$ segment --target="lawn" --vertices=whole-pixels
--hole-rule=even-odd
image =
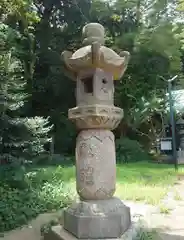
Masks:
[[[122,199],[126,200],[143,201],[150,204],[156,205],[164,197],[168,190],[169,186],[173,185],[176,180],[176,173],[172,165],[159,164],[155,164],[142,162],[140,163],[133,163],[117,165],[117,189],[115,195]],[[67,191],[71,192],[73,196],[76,196],[77,194],[75,190],[75,169],[74,165],[69,167],[48,167],[36,170],[38,171],[35,173],[35,178],[31,179],[37,184],[42,185],[46,187],[53,188],[52,193],[57,194],[61,188],[66,187]]]
[[[77,196],[75,188],[75,166],[67,166],[63,167],[59,166],[55,167],[49,166],[42,168],[35,168],[28,171],[27,175],[29,184],[28,188],[23,190],[19,189],[10,189],[8,186],[0,184],[0,232],[6,231],[22,225],[32,218],[41,213],[53,211],[68,206]],[[176,174],[173,166],[157,164],[146,163],[134,163],[117,165],[117,190],[115,195],[124,200],[144,201],[144,202],[157,205],[167,192],[169,186],[173,185],[176,180]]]
[[[157,205],[160,201],[166,194],[168,190],[169,186],[172,186],[176,180],[176,173],[172,165],[159,164],[140,162],[142,163],[134,163],[122,165],[117,165],[117,186],[116,195],[120,198],[125,200],[142,201],[149,204]],[[182,171],[182,169],[179,170]]]

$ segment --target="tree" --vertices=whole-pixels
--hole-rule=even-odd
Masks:
[[[162,132],[162,117],[164,117],[166,86],[166,83],[159,76],[169,77],[181,72],[181,59],[180,42],[175,36],[172,22],[176,14],[167,9],[169,2],[161,1],[125,1],[119,0],[115,1],[111,4],[97,0],[93,2],[91,14],[92,21],[99,21],[106,27],[107,37],[106,41],[108,45],[117,51],[121,49],[130,51],[131,55],[130,63],[124,76],[116,87],[115,97],[116,103],[124,109],[125,115],[124,120],[119,128],[124,134],[128,134],[130,128],[139,135],[146,135],[148,140],[152,133],[155,139],[155,129],[157,133]],[[156,101],[158,105],[155,107]],[[152,122],[154,122],[154,130]],[[161,111],[163,116],[160,116]],[[161,100],[162,104],[158,101]]]
[[[75,106],[75,83],[73,82],[64,75],[63,64],[61,61],[61,52],[67,49],[72,50],[76,49],[81,46],[81,32],[83,26],[87,21],[90,4],[90,1],[86,0],[70,1],[60,1],[56,0],[51,2],[47,1],[40,1],[39,3],[35,0],[35,5],[39,14],[40,21],[37,25],[35,38],[37,43],[36,48],[37,56],[35,64],[32,99],[32,107],[33,105],[32,114],[33,116],[41,113],[44,116],[50,116],[51,123],[54,125],[53,133],[55,141],[55,153],[70,153],[74,150],[75,138],[74,139],[75,133],[74,126],[67,119],[67,113],[69,108]]]
[[[21,63],[16,57],[16,52],[14,52],[12,43],[15,41],[18,36],[17,32],[5,25],[1,25],[1,35],[4,39],[1,48],[0,68],[1,78],[0,86],[1,92],[1,119],[0,117],[1,125],[0,129],[1,143],[1,158],[6,162],[11,162],[11,156],[18,158],[24,157],[25,158],[29,156],[34,156],[44,151],[43,146],[49,139],[47,135],[51,128],[48,126],[48,120],[46,119],[38,118],[32,119],[21,117],[23,115],[22,110],[23,105],[24,107],[24,102],[27,97],[25,89],[26,82],[22,75],[23,67]]]
[[[60,58],[60,53],[67,49],[73,51],[81,46],[81,31],[83,26],[88,22],[99,22],[105,26],[106,32],[106,45],[119,52],[121,49],[130,51],[131,55],[131,60],[125,75],[116,86],[116,94],[115,99],[117,104],[123,108],[125,113],[125,121],[130,123],[132,129],[139,129],[143,122],[151,129],[151,124],[148,124],[148,119],[153,117],[153,113],[149,111],[144,111],[144,103],[150,102],[150,109],[154,99],[163,99],[164,102],[166,84],[159,76],[169,77],[171,75],[180,73],[180,69],[182,53],[181,48],[181,36],[177,38],[176,33],[173,29],[173,19],[176,15],[176,11],[172,11],[167,5],[171,3],[175,5],[172,1],[159,0],[155,1],[133,0],[129,1],[117,0],[111,3],[107,1],[95,0],[91,1],[87,0],[62,1],[38,0],[26,1],[21,0],[17,3],[16,1],[3,1],[1,9],[1,17],[6,24],[12,29],[17,32],[19,36],[13,44],[16,51],[15,56],[20,61],[22,70],[21,75],[25,81],[24,90],[26,97],[19,116],[24,117],[33,118],[36,116],[42,116],[49,119],[50,124],[54,126],[52,133],[55,140],[55,152],[62,153],[71,153],[75,143],[75,132],[74,127],[67,119],[67,112],[69,108],[75,106],[75,83],[69,80],[64,74],[63,64]],[[139,113],[144,112],[149,116],[140,121],[138,116],[136,121],[133,117],[138,108]],[[177,30],[177,34],[181,34],[181,30]],[[117,129],[122,132],[121,128]]]
[[[30,118],[24,117],[24,106],[27,99],[26,85],[26,81],[23,74],[23,64],[17,56],[18,55],[16,47],[20,37],[20,33],[5,24],[0,24],[0,40],[1,38],[0,53],[0,96],[0,180],[9,184],[9,187],[23,188],[27,186],[25,179],[26,178],[24,165],[26,161],[31,160],[40,154],[45,151],[44,147],[46,143],[50,141],[49,132],[52,126],[49,123],[48,119],[44,119],[43,117]]]

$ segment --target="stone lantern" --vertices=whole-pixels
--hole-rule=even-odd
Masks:
[[[90,23],[83,28],[83,47],[73,53],[65,51],[62,54],[65,66],[72,79],[76,81],[76,98],[77,106],[69,110],[69,119],[76,123],[79,133],[76,142],[76,187],[80,200],[64,211],[64,221],[63,226],[59,226],[56,234],[58,239],[101,239],[120,238],[129,227],[131,222],[130,215],[130,210],[120,199],[113,197],[116,187],[116,157],[115,150],[114,135],[111,130],[115,129],[120,122],[123,116],[123,109],[114,106],[114,80],[120,79],[126,70],[129,59],[129,53],[125,51],[120,53],[119,55],[109,48],[104,46],[105,38],[104,30],[103,26],[97,23]]]
[[[178,159],[178,164],[184,164],[184,113],[181,118],[176,122],[178,134],[179,136],[179,144]]]

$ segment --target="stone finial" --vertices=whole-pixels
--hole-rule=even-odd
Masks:
[[[127,67],[130,58],[130,54],[126,51],[122,51],[119,56],[115,51],[105,46],[104,47],[105,37],[105,31],[103,26],[98,23],[91,23],[84,26],[83,31],[83,42],[84,46],[77,50],[73,53],[65,50],[62,54],[62,58],[68,71],[73,72],[74,76],[78,76],[82,70],[88,71],[90,69],[100,69],[104,71],[104,72],[108,72],[112,75],[114,80],[120,79],[123,75]]]
[[[82,34],[83,40],[83,45],[91,45],[95,42],[97,42],[101,45],[104,45],[105,41],[105,32],[104,28],[101,24],[97,23],[90,23],[86,25],[83,28]]]

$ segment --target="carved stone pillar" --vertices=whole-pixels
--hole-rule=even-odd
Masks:
[[[85,26],[83,30],[84,46],[74,53],[66,51],[63,53],[63,57],[67,71],[69,71],[73,79],[77,81],[76,98],[77,106],[69,110],[69,117],[76,125],[79,130],[80,130],[76,141],[76,183],[77,191],[80,197],[80,201],[74,204],[64,212],[64,222],[63,227],[60,232],[60,239],[64,239],[70,235],[80,239],[99,239],[118,238],[130,227],[130,209],[124,205],[122,201],[117,198],[113,197],[116,186],[116,157],[115,150],[114,135],[111,130],[115,129],[120,122],[123,116],[123,110],[114,106],[114,81],[122,77],[127,67],[129,56],[129,52],[121,52],[119,56],[112,50],[104,46],[104,28],[100,24],[92,23]]]
[[[84,130],[80,132],[77,139],[76,152],[76,177],[77,191],[79,195],[82,200],[99,200],[108,199],[112,197],[115,191],[116,179],[116,162],[115,155],[114,136],[112,132],[108,130],[98,129],[100,130],[93,129],[88,130]]]

